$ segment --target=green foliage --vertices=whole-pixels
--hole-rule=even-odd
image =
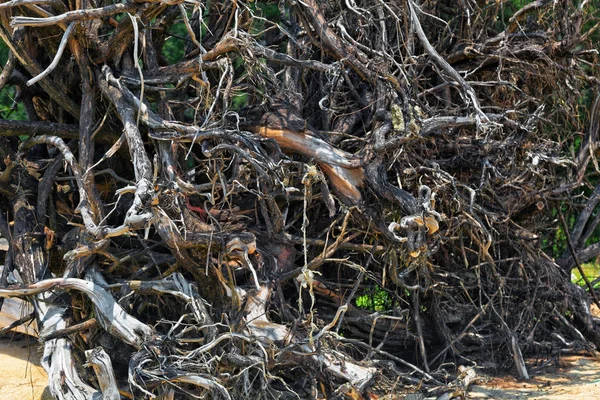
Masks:
[[[248,93],[241,93],[233,96],[231,100],[232,106],[231,105],[232,110],[239,110],[244,107],[248,104],[248,97],[249,99]]]
[[[22,103],[15,103],[14,100],[16,93],[15,87],[7,86],[0,93],[0,118],[7,120],[26,120],[27,118],[25,110]]]
[[[362,295],[358,296],[355,302],[357,307],[360,308],[375,311],[386,311],[392,308],[393,303],[391,295],[385,290],[379,286],[375,285],[365,290]]]
[[[15,104],[14,100],[16,96],[16,89],[8,84],[0,92],[0,118],[7,120],[26,120],[27,118],[23,105],[20,103]],[[2,67],[7,63],[9,50],[5,43],[0,39],[0,64]]]
[[[164,57],[168,60],[169,64],[173,64],[178,62],[183,58],[185,49],[185,40],[180,39],[187,36],[187,30],[183,22],[173,24],[170,28],[169,31],[170,36],[166,39],[162,49],[162,53]]]

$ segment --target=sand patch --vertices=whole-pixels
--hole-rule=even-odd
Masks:
[[[0,338],[0,400],[24,400],[28,399],[37,400],[42,398],[42,394],[47,384],[47,375],[43,369],[39,364],[40,354],[38,350],[39,345],[36,339],[22,335],[7,335]]]
[[[583,356],[568,355],[560,358],[558,365],[546,368],[533,376],[529,381],[520,381],[512,376],[494,377],[471,388],[469,392],[469,399],[518,399],[563,400],[582,399],[587,400],[600,399],[600,359],[588,356]]]

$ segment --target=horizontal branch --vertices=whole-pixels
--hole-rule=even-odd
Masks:
[[[445,128],[452,127],[475,125],[477,124],[477,118],[473,116],[468,116],[464,117],[460,116],[446,116],[442,117],[435,117],[427,119],[423,121],[422,129],[420,133],[423,137],[433,133],[437,130]],[[492,122],[502,123],[514,128],[521,127],[518,123],[509,119],[505,115],[497,114],[491,114],[487,113],[485,115],[488,120]]]
[[[316,60],[302,60],[294,58],[286,54],[275,51],[271,49],[255,43],[250,46],[250,49],[256,54],[272,61],[278,62],[284,65],[306,69],[311,69],[323,72],[327,72],[331,70],[332,66]]]
[[[26,135],[30,136],[39,135],[51,135],[63,138],[75,139],[79,138],[79,129],[78,125],[65,124],[37,121],[22,121],[0,120],[0,136],[17,136]]]
[[[26,17],[21,16],[13,17],[10,25],[14,27],[25,26],[33,26],[37,27],[44,26],[50,26],[55,25],[61,22],[82,21],[103,18],[117,14],[127,12],[133,12],[136,10],[136,6],[132,4],[128,4],[118,3],[119,4],[110,5],[105,7],[93,9],[70,11],[60,15],[46,18]]]
[[[97,319],[106,331],[120,338],[125,342],[139,349],[142,345],[144,341],[152,336],[153,332],[152,328],[126,313],[123,309],[108,292],[98,285],[92,282],[81,279],[71,278],[65,279],[57,278],[45,280],[23,287],[16,287],[0,289],[0,297],[22,297],[35,295],[52,290],[78,290],[86,294],[90,299],[94,305],[96,311]]]
[[[46,4],[54,3],[57,0],[12,0],[7,2],[0,4],[0,10],[14,7],[19,6],[27,5]]]
[[[149,71],[144,77],[144,82],[152,84],[172,82],[174,78],[178,81],[183,77],[187,78],[192,75],[212,69],[216,69],[220,68],[219,63],[214,61],[220,56],[233,51],[242,52],[246,50],[257,56],[288,66],[325,72],[329,71],[334,67],[316,60],[301,60],[276,51],[256,43],[247,43],[241,40],[233,40],[230,36],[226,36],[214,48],[201,56],[201,61],[196,58],[179,62],[179,63],[161,67],[156,71]],[[138,78],[127,76],[128,79],[134,81]]]
[[[435,133],[443,129],[464,126],[473,126],[478,123],[477,118],[473,116],[438,116],[423,120],[421,129],[418,133],[418,137],[426,137]],[[415,137],[411,135],[402,135],[393,137],[382,143],[374,145],[375,151],[380,152],[390,150],[398,147],[408,142]],[[490,122],[497,123],[513,128],[518,128],[522,127],[517,122],[512,120],[501,114],[493,114],[487,113],[485,115]]]

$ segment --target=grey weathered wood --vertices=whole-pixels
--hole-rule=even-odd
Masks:
[[[263,284],[257,294],[247,297],[246,314],[246,326],[250,334],[255,337],[265,345],[269,346],[273,343],[297,343],[299,347],[317,366],[346,381],[358,388],[364,387],[373,379],[376,369],[372,367],[367,367],[357,364],[341,353],[321,348],[317,350],[316,346],[311,341],[307,343],[303,338],[294,337],[287,326],[269,321],[266,316],[267,302],[271,294],[271,289]]]
[[[120,397],[110,357],[109,356],[102,347],[97,347],[93,349],[85,352],[88,363],[93,369],[98,379],[99,385],[102,392],[102,400],[119,400]]]
[[[84,382],[80,377],[76,369],[74,360],[72,354],[72,346],[70,341],[65,338],[60,338],[48,341],[44,343],[44,353],[40,362],[48,375],[48,387],[53,397],[62,400],[80,400],[97,399],[100,394],[92,387]],[[66,309],[40,300],[38,313],[42,319],[41,323],[45,331],[54,331],[66,328],[66,321],[64,317]],[[42,300],[49,297],[48,293],[44,293],[39,296]]]
[[[80,279],[72,278],[63,279],[61,278],[48,279],[19,288],[14,288],[0,289],[0,297],[32,296],[52,290],[60,290],[73,289],[81,291],[88,296],[94,305],[98,320],[103,327],[110,333],[118,337],[125,342],[139,349],[144,341],[152,336],[153,329],[126,313],[123,309],[108,292],[98,285],[92,282]]]
[[[520,349],[516,335],[513,333],[510,338],[511,351],[512,353],[516,368],[520,378],[525,380],[529,380],[529,375],[524,361],[522,353]]]

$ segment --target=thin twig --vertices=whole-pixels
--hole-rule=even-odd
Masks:
[[[43,72],[29,80],[27,83],[27,86],[31,86],[37,82],[44,78],[48,75],[57,67],[66,46],[69,38],[75,26],[76,22],[71,22],[64,33],[60,43],[56,54],[52,62]]]

